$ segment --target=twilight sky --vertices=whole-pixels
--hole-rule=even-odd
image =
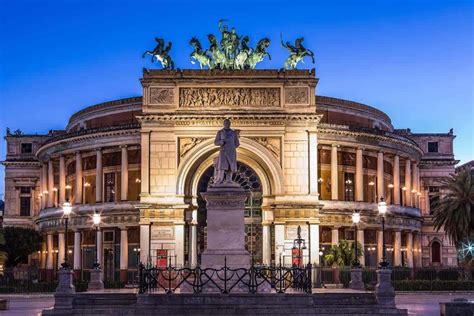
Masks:
[[[440,1],[434,0],[386,1],[245,1],[110,1],[68,0],[60,1],[18,0],[12,1],[0,0],[0,132],[3,137],[7,126],[13,130],[19,128],[26,133],[46,133],[51,129],[63,129],[74,112],[92,104],[141,94],[140,78],[143,67],[155,67],[146,59],[140,58],[143,51],[154,48],[153,37],[158,36],[173,42],[172,54],[177,68],[194,68],[188,57],[192,50],[187,41],[196,35],[207,48],[206,34],[217,33],[217,21],[221,18],[229,19],[229,25],[237,28],[238,33],[250,36],[252,46],[263,36],[273,40],[269,50],[273,60],[260,63],[258,68],[281,68],[286,54],[279,44],[280,31],[286,41],[305,36],[304,45],[314,51],[316,56],[316,72],[320,80],[316,90],[318,94],[347,99],[372,105],[388,114],[396,128],[410,128],[414,132],[445,132],[454,127],[456,158],[464,162],[474,159],[473,90],[474,83],[473,30],[474,5],[472,1]],[[0,199],[4,198],[4,169],[0,167]],[[6,146],[2,136],[0,147],[0,161],[5,158]],[[302,67],[312,67],[308,60]]]

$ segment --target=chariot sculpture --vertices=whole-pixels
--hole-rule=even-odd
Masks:
[[[148,54],[149,55],[151,56],[151,60],[152,64],[156,59],[156,61],[161,63],[163,69],[174,69],[174,63],[172,59],[169,54],[170,49],[171,51],[172,43],[168,42],[165,47],[165,43],[164,39],[160,38],[155,38],[155,41],[157,44],[153,50],[144,52],[144,53],[141,58],[145,58]]]

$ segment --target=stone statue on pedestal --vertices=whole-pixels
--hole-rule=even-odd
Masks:
[[[237,170],[236,148],[240,146],[239,137],[239,131],[230,129],[231,123],[229,119],[224,119],[224,128],[217,133],[214,143],[216,146],[220,146],[219,154],[214,166],[215,170],[214,177],[214,186],[218,186],[224,184],[229,184],[233,183],[232,176]]]

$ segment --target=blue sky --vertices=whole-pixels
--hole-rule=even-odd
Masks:
[[[268,37],[273,41],[269,48],[273,59],[259,64],[259,68],[281,68],[286,53],[279,44],[280,31],[288,41],[304,35],[304,44],[315,52],[317,77],[321,78],[317,88],[317,94],[349,99],[375,106],[388,114],[396,128],[410,128],[415,132],[447,132],[452,127],[457,136],[455,143],[455,156],[463,162],[474,159],[473,94],[474,71],[473,50],[473,1],[467,1],[242,1],[50,1],[0,0],[0,131],[3,136],[6,126],[29,133],[46,133],[50,129],[64,129],[71,114],[91,104],[142,94],[139,80],[143,67],[153,67],[147,59],[142,59],[140,54],[154,46],[153,38],[157,35],[173,42],[172,55],[178,68],[193,68],[188,56],[192,50],[187,41],[194,35],[204,42],[207,33],[217,33],[217,20],[224,18],[242,34],[249,35],[253,45],[262,37]],[[0,146],[0,160],[5,158],[5,143],[2,138]],[[0,170],[0,198],[2,198],[4,173]]]

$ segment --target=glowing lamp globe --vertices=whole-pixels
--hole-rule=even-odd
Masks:
[[[100,224],[101,220],[101,215],[98,213],[94,213],[93,216],[93,224],[97,226]]]
[[[385,216],[384,215],[386,214],[387,210],[387,206],[386,202],[381,199],[381,200],[378,204],[378,209],[379,215]]]
[[[358,224],[360,221],[360,213],[356,212],[355,211],[352,215],[352,220],[354,224]]]
[[[71,214],[72,210],[72,205],[68,202],[64,202],[62,207],[63,211],[63,213],[65,216],[69,216]]]

